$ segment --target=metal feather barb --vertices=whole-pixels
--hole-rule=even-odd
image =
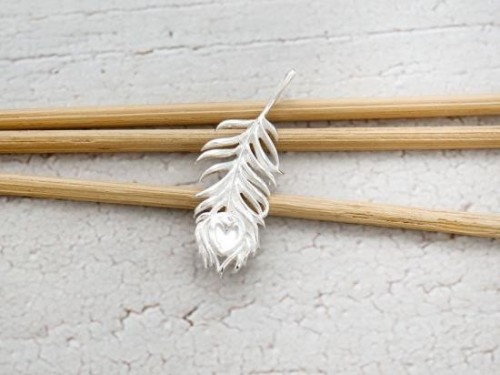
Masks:
[[[206,267],[214,266],[219,274],[222,274],[229,264],[234,263],[234,271],[239,270],[246,262],[248,256],[255,253],[259,246],[259,225],[264,227],[264,218],[268,215],[270,189],[276,186],[275,174],[280,172],[278,155],[274,142],[279,137],[275,128],[266,117],[273,105],[277,102],[295,74],[292,69],[286,76],[259,116],[254,120],[225,120],[218,125],[216,129],[245,129],[244,133],[234,136],[214,139],[206,143],[198,160],[221,160],[207,169],[200,176],[200,181],[213,174],[223,174],[222,178],[196,195],[205,199],[195,208],[196,225],[195,234],[200,254]]]

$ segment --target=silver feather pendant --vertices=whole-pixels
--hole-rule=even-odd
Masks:
[[[240,135],[214,139],[206,143],[197,161],[211,159],[222,160],[207,169],[200,177],[200,181],[209,176],[218,173],[225,174],[218,181],[196,195],[204,199],[195,209],[196,224],[195,235],[200,254],[206,267],[214,266],[220,276],[230,264],[234,263],[234,271],[239,270],[246,262],[249,255],[254,254],[259,247],[259,226],[264,226],[264,218],[268,215],[270,188],[277,186],[274,175],[280,172],[278,155],[273,139],[277,140],[278,135],[276,129],[265,117],[289,84],[295,74],[292,69],[286,76],[259,116],[254,120],[225,120],[218,125],[216,129],[245,129]]]

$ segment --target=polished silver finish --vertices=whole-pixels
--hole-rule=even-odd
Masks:
[[[218,125],[217,129],[241,128],[246,130],[239,135],[211,140],[202,149],[202,153],[197,160],[222,159],[222,161],[208,168],[200,177],[200,181],[213,174],[224,173],[223,177],[206,189],[199,193],[198,197],[206,198],[195,208],[196,226],[195,234],[200,253],[206,267],[214,266],[221,275],[230,263],[234,263],[234,271],[239,270],[245,263],[249,255],[255,253],[259,246],[259,225],[264,226],[264,220],[269,210],[270,187],[276,187],[276,182],[273,174],[280,173],[278,154],[272,138],[278,138],[276,129],[265,117],[286,88],[295,74],[293,70],[288,73],[276,92],[256,120],[225,120]]]

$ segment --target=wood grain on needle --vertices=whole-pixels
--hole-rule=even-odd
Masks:
[[[243,102],[171,104],[148,106],[134,106],[34,109],[4,110],[0,112],[0,130],[46,129],[109,128],[191,125],[214,125],[225,119],[251,119],[256,117],[264,107],[264,102]],[[480,95],[478,96],[363,99],[314,99],[282,100],[274,106],[269,115],[269,119],[274,122],[320,121],[337,120],[414,118],[435,117],[466,116],[500,115],[500,95]]]
[[[455,126],[437,127],[423,126],[421,127],[380,127],[306,128],[280,129],[277,145],[280,151],[357,151],[455,149],[477,149],[500,148],[500,126]],[[28,131],[0,131],[0,153],[57,153],[132,152],[198,152],[207,141],[217,137],[239,134],[239,130],[187,129],[119,129],[114,130],[50,130]]]
[[[437,210],[363,202],[338,201],[330,199],[276,194],[270,197],[271,208],[270,214],[274,216],[386,227],[449,233],[481,237],[500,238],[500,215]],[[16,175],[0,174],[0,195],[39,198],[59,199],[81,201],[181,209],[193,209],[200,201],[194,196],[198,189],[193,187],[171,186],[152,186],[129,183],[105,182]]]

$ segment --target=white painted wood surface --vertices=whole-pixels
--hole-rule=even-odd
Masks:
[[[492,374],[500,372],[500,242],[485,239],[269,218],[260,253],[242,273],[222,279],[201,267],[193,240],[194,224],[191,213],[107,205],[0,198],[0,374],[379,374]],[[0,12],[0,106],[4,108],[251,99],[265,99],[283,74],[293,66],[299,73],[287,95],[294,97],[330,97],[446,95],[500,92],[500,4],[497,0],[377,1],[208,0],[20,1],[3,2]],[[284,174],[279,181],[282,192],[472,211],[500,212],[500,151],[479,151],[282,154]],[[194,183],[204,166],[193,166],[195,155],[130,155],[1,156],[2,170],[19,173],[165,184]],[[346,125],[408,124],[499,124],[500,118],[342,123]]]

